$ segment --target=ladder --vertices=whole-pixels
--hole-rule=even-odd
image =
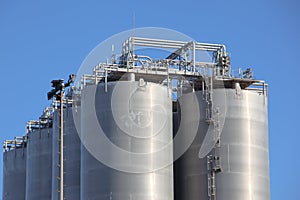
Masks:
[[[206,74],[204,77],[205,83],[201,82],[204,84],[203,90],[204,88],[204,96],[206,104],[206,120],[209,125],[213,125],[213,136],[216,143],[213,149],[211,154],[207,156],[207,177],[208,195],[208,199],[211,200],[215,200],[217,199],[216,190],[216,174],[220,173],[221,171],[220,154],[220,131],[219,115],[220,117],[219,108],[217,107],[215,108],[213,104],[213,75],[208,76],[208,72],[206,68]]]

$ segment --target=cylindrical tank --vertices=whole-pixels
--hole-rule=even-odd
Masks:
[[[238,92],[234,89],[214,89],[214,94],[220,93],[226,90],[226,97],[227,111],[224,126],[221,132],[219,153],[221,172],[215,172],[215,179],[208,181],[209,175],[209,168],[207,164],[207,157],[200,159],[198,154],[208,128],[208,124],[205,118],[205,114],[206,105],[203,91],[197,91],[196,94],[199,104],[200,110],[205,111],[200,113],[200,117],[199,126],[196,137],[192,144],[182,157],[175,162],[175,197],[176,200],[192,200],[207,199],[230,200],[235,199],[270,200],[269,181],[268,133],[267,96],[257,91],[243,90]],[[189,127],[182,123],[182,131],[185,132],[189,131]],[[212,192],[210,199],[208,190],[212,191],[215,186],[215,196]],[[180,109],[186,109],[185,106],[190,106],[182,104]],[[213,155],[213,150],[206,156]],[[182,119],[188,116],[181,116]]]
[[[94,200],[105,200],[109,199],[122,200],[148,200],[152,199],[161,200],[173,200],[173,169],[172,162],[165,166],[162,163],[166,162],[166,158],[172,159],[172,150],[162,153],[161,159],[148,158],[147,162],[137,164],[139,169],[144,168],[151,171],[137,173],[120,169],[125,165],[120,157],[120,161],[113,164],[117,165],[109,167],[94,157],[86,143],[86,138],[93,134],[91,128],[92,119],[93,115],[91,109],[95,110],[99,124],[108,139],[119,148],[132,153],[146,153],[158,151],[172,140],[172,107],[171,96],[166,86],[150,83],[146,83],[141,80],[139,81],[127,81],[109,82],[106,87],[104,83],[96,85],[85,86],[82,92],[81,110],[81,136],[86,147],[82,146],[81,173],[81,199]],[[105,154],[111,161],[118,161],[119,157],[112,151],[106,150]],[[162,164],[161,169],[152,168],[148,163],[158,166]],[[160,112],[165,112],[165,119],[161,116],[156,115]],[[92,103],[95,99],[95,105]]]
[[[28,133],[27,151],[26,174],[26,200],[51,200],[52,186],[51,188],[52,182],[52,128],[41,128],[39,129],[34,129]]]
[[[3,182],[2,199],[5,200],[23,200],[25,199],[26,177],[26,148],[24,147],[19,147],[21,148],[16,148],[11,150],[5,151],[3,154]]]
[[[76,130],[73,118],[72,108],[69,103],[64,110],[63,116],[64,118],[64,198],[66,199],[79,200],[80,198],[80,139]],[[60,157],[59,153],[60,123],[60,110],[58,109],[54,111],[53,118],[53,145],[52,180],[52,200],[59,200],[59,189]]]

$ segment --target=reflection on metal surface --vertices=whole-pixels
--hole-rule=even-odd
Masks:
[[[81,145],[80,140],[73,121],[72,104],[66,104],[66,108],[64,110],[64,157],[65,155],[64,164],[64,199],[80,200],[80,149]],[[53,114],[53,145],[52,174],[52,200],[59,199],[59,153],[59,126],[60,122],[59,115],[59,110],[56,110]]]
[[[99,84],[96,88],[96,108],[90,108],[89,99],[91,95],[89,88],[95,86],[88,86],[83,90],[82,97],[82,114],[82,129],[81,136],[85,142],[92,137],[94,141],[97,137],[93,134],[100,134],[98,130],[93,128],[93,123],[90,119],[88,110],[95,109],[98,121],[105,135],[114,147],[122,150],[134,155],[150,154],[141,160],[137,160],[133,157],[122,158],[118,152],[108,149],[107,148],[104,156],[107,155],[107,160],[98,160],[93,157],[102,147],[98,146],[97,149],[85,149],[91,147],[88,145],[82,146],[81,177],[81,199],[169,199],[173,199],[173,165],[166,166],[162,165],[160,169],[156,168],[167,159],[172,158],[172,151],[165,151],[165,155],[162,155],[158,158],[152,153],[158,151],[172,140],[172,118],[171,114],[172,108],[171,100],[167,98],[167,92],[166,87],[150,83],[146,84],[143,91],[139,91],[140,87],[139,82],[123,82],[109,83],[106,93],[104,84]],[[130,118],[130,108],[128,103],[133,98],[139,104],[133,104],[135,111],[151,112],[149,121],[141,126]],[[160,105],[163,109],[156,109],[154,105]],[[142,173],[136,173],[142,169],[147,169]],[[126,169],[129,171],[119,171],[118,169]]]
[[[27,153],[26,168],[26,200],[39,200],[43,199],[46,200],[50,200],[52,191],[51,183],[52,177],[52,128],[44,128],[40,129],[36,129],[28,133]]]
[[[25,199],[26,183],[26,141],[22,139],[23,140],[12,140],[12,144],[9,140],[5,150],[3,154],[3,189],[2,200],[18,200]]]
[[[265,200],[270,198],[269,178],[268,137],[267,104],[267,97],[257,92],[244,90],[238,95],[234,89],[226,89],[227,107],[228,111],[226,117],[220,141],[220,159],[222,171],[216,175],[215,183],[216,195],[216,199],[228,200],[235,199],[260,199]],[[176,199],[190,199],[188,200],[208,199],[208,183],[207,175],[206,158],[200,159],[197,157],[197,153],[203,141],[208,125],[205,121],[205,116],[202,115],[199,122],[200,126],[195,140],[188,150],[175,164],[175,185]],[[199,99],[200,108],[207,105],[201,100],[203,99],[202,92],[196,92]],[[188,131],[190,127],[184,127],[182,131]],[[218,93],[218,88],[213,92]]]

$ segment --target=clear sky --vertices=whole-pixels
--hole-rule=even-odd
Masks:
[[[231,52],[231,62],[233,68],[244,67],[252,67],[256,78],[266,80],[269,84],[269,131],[270,153],[271,195],[272,200],[290,199],[300,199],[300,194],[298,190],[300,177],[299,171],[300,167],[299,151],[300,131],[296,126],[300,124],[299,116],[300,110],[298,105],[300,94],[299,86],[300,74],[300,13],[300,1],[294,0],[269,1],[259,0],[244,1],[236,0],[205,0],[165,1],[161,0],[143,1],[122,0],[102,1],[81,1],[69,0],[61,1],[55,0],[49,1],[29,0],[25,1],[17,0],[0,0],[0,67],[1,71],[0,86],[1,95],[0,102],[0,141],[25,134],[25,121],[38,118],[43,108],[49,104],[46,98],[46,94],[50,88],[50,80],[57,78],[66,78],[71,73],[75,73],[88,53],[100,42],[112,35],[132,28],[132,16],[135,15],[135,27],[163,27],[173,29],[186,34],[198,41],[202,42],[223,43],[227,45],[227,51]],[[2,171],[2,154],[1,156],[0,170]],[[2,189],[2,172],[0,184]]]

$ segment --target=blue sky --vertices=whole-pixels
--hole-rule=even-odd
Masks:
[[[300,167],[299,150],[300,132],[296,127],[299,122],[299,78],[300,71],[299,62],[300,30],[299,15],[300,2],[296,0],[266,1],[261,0],[241,1],[224,0],[148,1],[69,1],[44,1],[32,0],[22,1],[0,0],[0,67],[1,71],[0,86],[1,95],[0,102],[1,107],[0,118],[0,141],[25,134],[25,122],[31,119],[37,119],[43,108],[49,104],[46,98],[46,94],[50,88],[50,80],[57,78],[66,78],[71,73],[75,73],[88,53],[100,42],[112,35],[132,28],[132,16],[135,15],[135,27],[163,27],[180,31],[201,42],[224,43],[232,56],[231,61],[233,68],[244,67],[252,67],[256,78],[266,80],[269,84],[269,130],[270,152],[271,194],[272,200],[289,199],[300,199],[300,194],[298,190],[300,175],[297,171]]]

